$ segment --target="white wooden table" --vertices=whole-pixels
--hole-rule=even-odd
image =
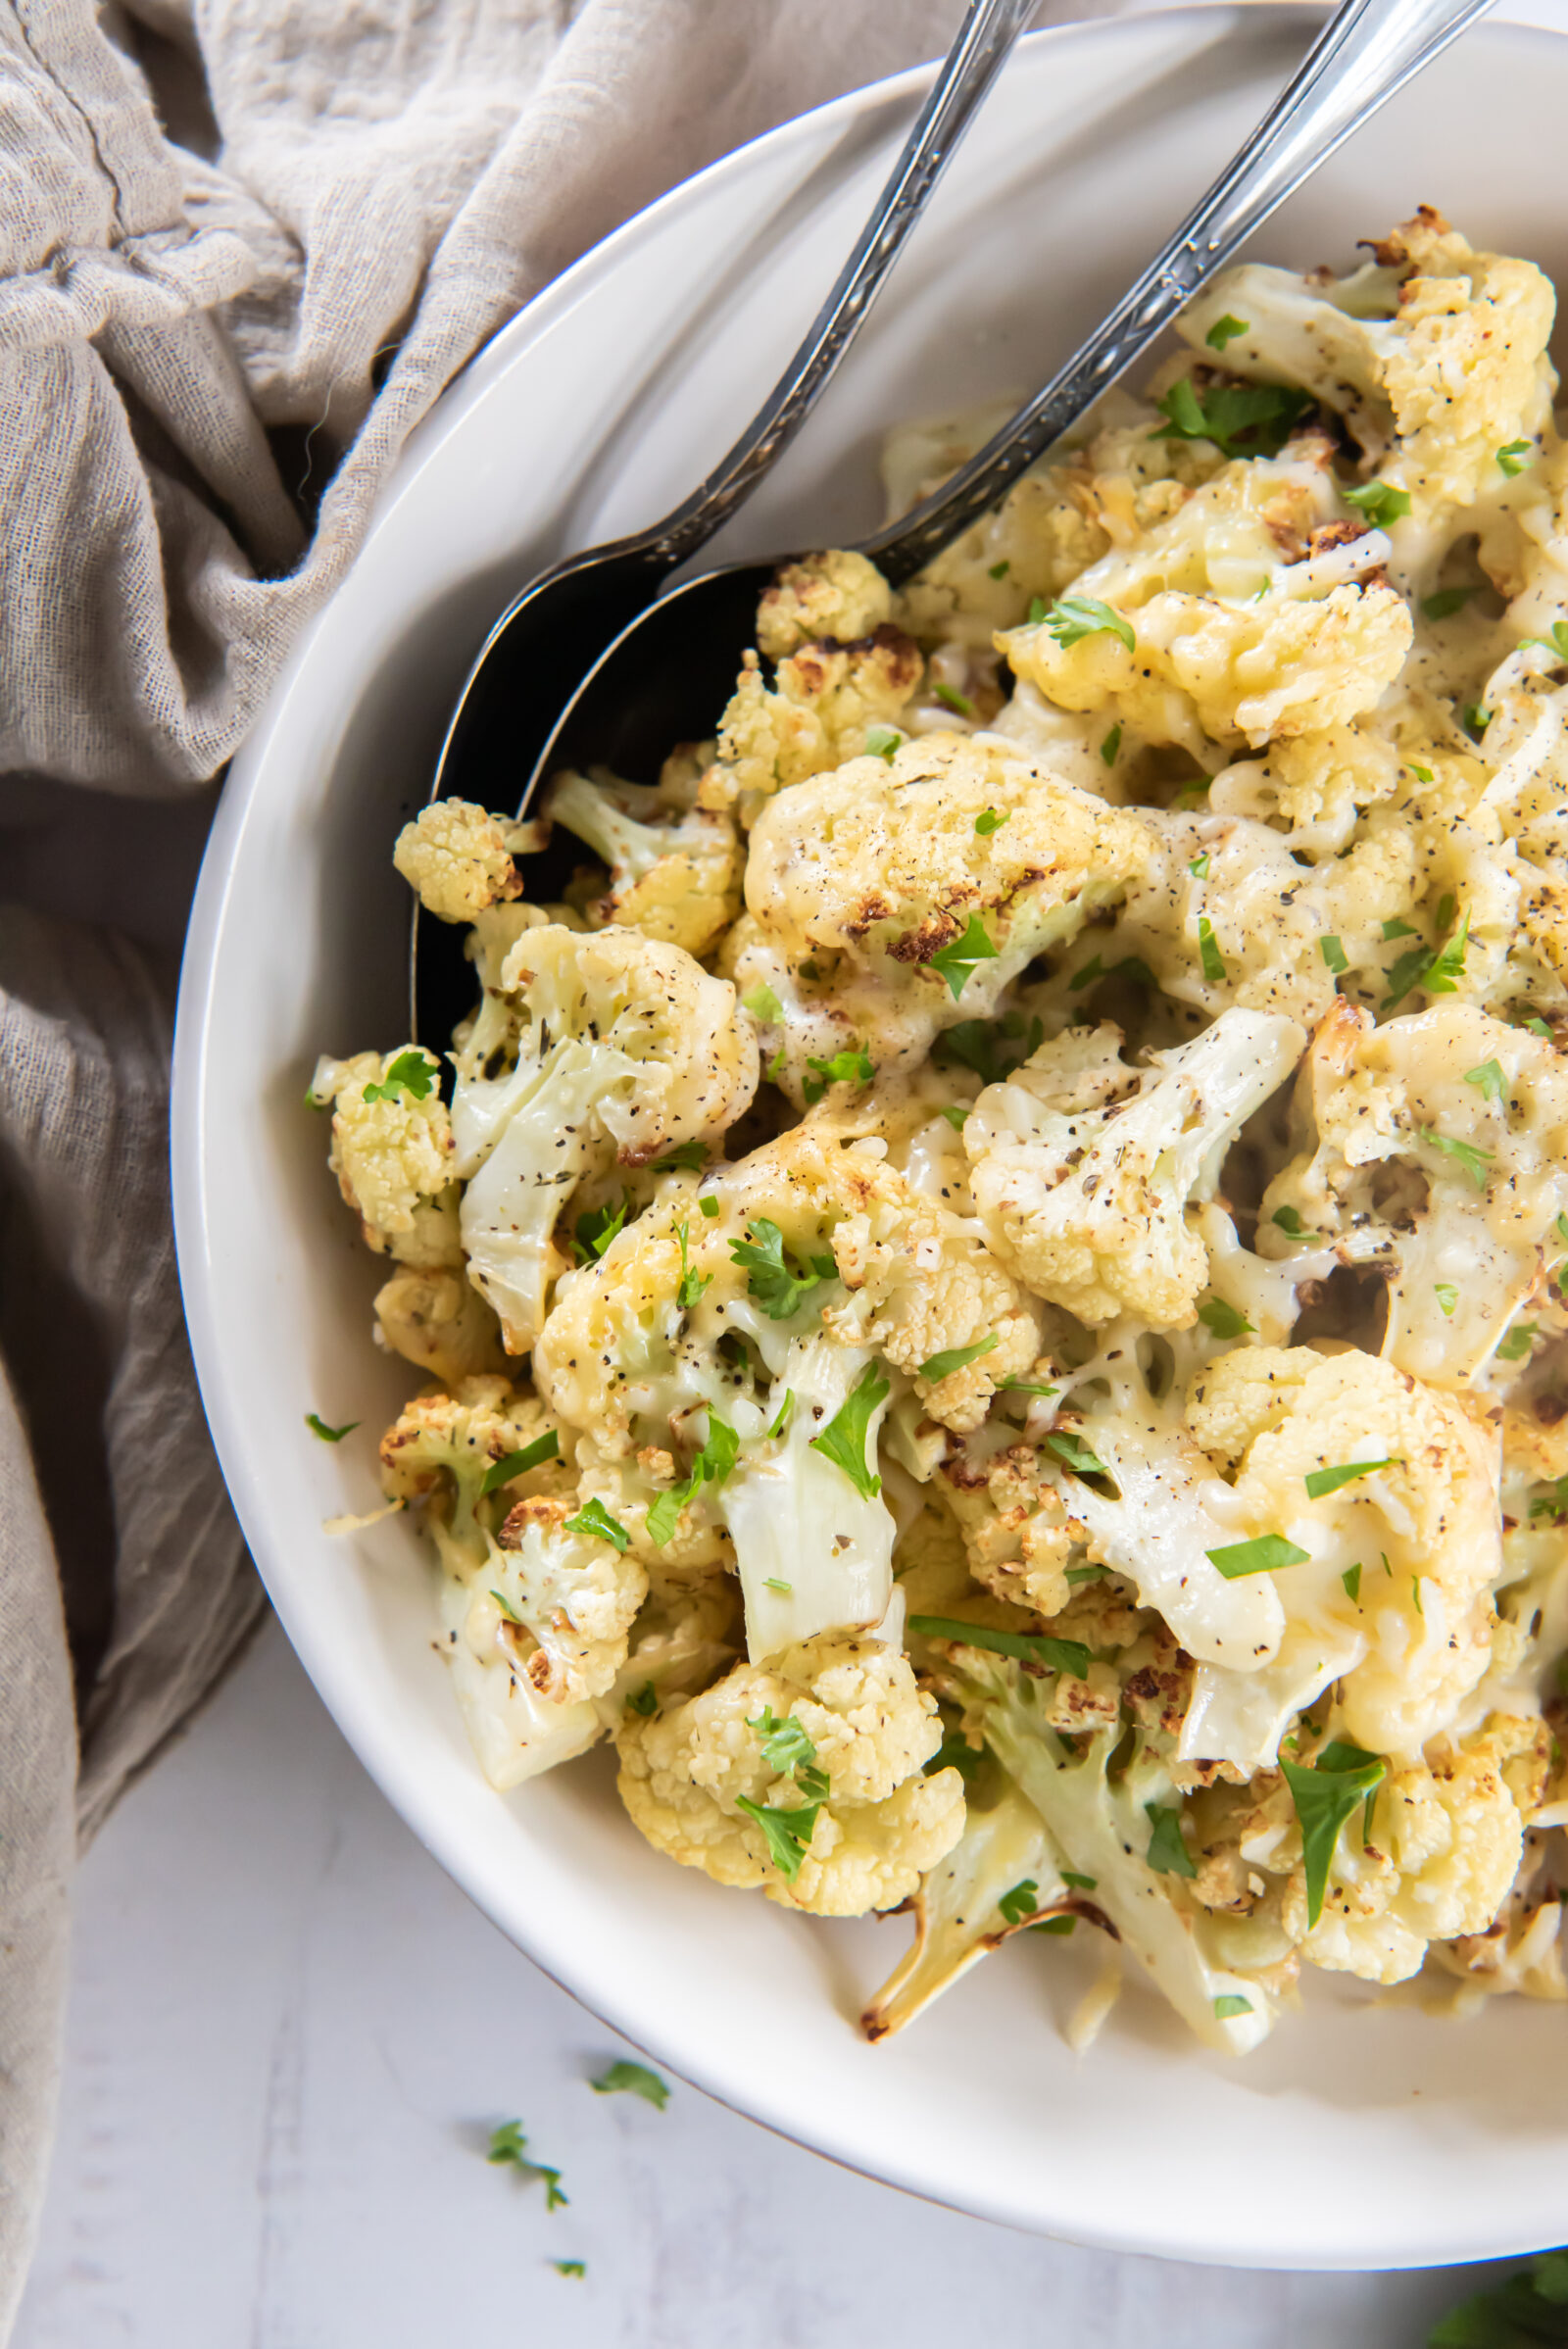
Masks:
[[[475,1912],[394,1816],[344,1744],[273,1624],[210,1707],[113,1818],[80,1874],[69,2050],[55,2175],[15,2349],[443,2349],[465,2340],[531,2349],[938,2349],[979,2340],[1000,2349],[1416,2349],[1462,2277],[1252,2276],[1115,2258],[1025,2237],[914,2201],[826,2164],[677,2083],[662,2115],[633,2096],[596,2097],[585,2084],[618,2043]],[[539,2158],[560,2166],[570,2207],[547,2215],[542,2189],[484,2160],[491,2126],[520,2116]],[[584,2279],[558,2276],[551,2262],[581,2258]],[[1179,2123],[1156,2115],[1155,2125],[1179,2156]]]

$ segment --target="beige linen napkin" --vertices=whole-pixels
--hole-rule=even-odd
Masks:
[[[104,792],[148,800],[200,793],[254,720],[295,634],[354,560],[376,492],[409,430],[493,330],[566,263],[665,187],[785,117],[944,49],[960,0],[127,0],[106,19],[86,0],[0,0],[0,2340],[8,2334],[34,2231],[52,2121],[72,1862],[77,1844],[234,1655],[261,1604],[205,1434],[180,1317],[167,1204],[166,1105],[172,972],[123,937],[70,928],[39,913],[104,894]],[[147,905],[131,900],[125,927],[149,935]],[[170,817],[149,807],[138,818],[150,842]]]

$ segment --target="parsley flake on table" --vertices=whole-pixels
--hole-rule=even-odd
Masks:
[[[350,1433],[354,1431],[364,1423],[358,1421],[331,1427],[317,1413],[311,1412],[305,1415],[305,1423],[320,1441],[334,1444],[339,1443]]]
[[[1083,595],[1069,595],[1055,600],[1042,617],[1047,630],[1065,650],[1098,633],[1112,633],[1130,653],[1137,648],[1133,625],[1103,601]]]
[[[612,1516],[601,1499],[595,1494],[587,1500],[575,1515],[565,1520],[564,1531],[574,1531],[608,1542],[621,1554],[629,1545],[630,1537],[625,1528]]]
[[[957,1619],[913,1614],[908,1620],[908,1631],[922,1637],[959,1643],[1028,1662],[1036,1662],[1082,1679],[1092,1659],[1087,1644],[1041,1635],[1015,1634]]]
[[[769,1218],[760,1217],[747,1227],[746,1239],[729,1243],[731,1256],[748,1274],[748,1292],[768,1318],[778,1320],[790,1319],[808,1300],[815,1290],[837,1277],[836,1263],[830,1254],[809,1257],[805,1270],[799,1269],[800,1260],[787,1250],[780,1227]]]
[[[660,2111],[665,2110],[670,2094],[669,2084],[655,2071],[639,2062],[617,2058],[600,2077],[590,2080],[589,2084],[596,2094],[630,2093],[641,2097]]]
[[[382,1080],[366,1086],[363,1096],[365,1102],[396,1100],[401,1095],[415,1101],[424,1101],[430,1094],[440,1069],[432,1057],[415,1047],[400,1052],[391,1063]]]
[[[1309,1928],[1315,1927],[1321,1917],[1329,1871],[1342,1827],[1384,1781],[1388,1767],[1384,1760],[1347,1742],[1335,1741],[1324,1748],[1310,1767],[1281,1759],[1280,1766],[1291,1792],[1302,1837]]]
[[[512,2166],[526,2180],[539,2179],[545,2184],[547,2213],[567,2206],[568,2198],[561,2186],[561,2171],[557,2168],[535,2162],[527,2153],[527,2140],[519,2120],[499,2124],[492,2131],[486,2160],[493,2164]]]
[[[866,1446],[871,1418],[892,1390],[874,1360],[865,1365],[842,1405],[820,1434],[810,1440],[810,1445],[840,1468],[865,1498],[875,1497],[881,1491],[881,1478],[866,1465]]]
[[[580,2279],[586,2276],[586,2263],[580,2259],[562,2259],[551,2262],[556,2273],[564,2277]]]
[[[1345,503],[1355,509],[1375,528],[1382,528],[1392,521],[1409,514],[1412,505],[1410,493],[1392,484],[1376,480],[1342,492]]]
[[[918,1375],[933,1383],[937,1383],[994,1350],[1001,1341],[994,1332],[973,1345],[946,1349],[931,1356],[919,1366]]]
[[[1304,1482],[1307,1494],[1313,1498],[1323,1497],[1362,1478],[1397,1463],[1389,1456],[1325,1466],[1305,1475]]]
[[[1279,1535],[1269,1534],[1237,1543],[1222,1545],[1204,1553],[1228,1581],[1262,1572],[1273,1572],[1307,1560],[1311,1553]]]
[[[971,915],[961,936],[952,940],[930,958],[927,967],[939,973],[949,987],[953,999],[956,1002],[976,966],[983,960],[998,958],[999,952],[978,916]]]
[[[560,1457],[560,1439],[556,1430],[551,1429],[528,1444],[504,1456],[487,1469],[478,1490],[481,1497],[548,1461]]]

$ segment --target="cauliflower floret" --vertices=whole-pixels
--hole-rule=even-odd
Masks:
[[[687,1188],[627,1225],[597,1262],[564,1281],[535,1348],[535,1372],[552,1406],[581,1432],[584,1489],[615,1493],[614,1512],[640,1549],[697,1562],[732,1551],[745,1592],[749,1647],[757,1659],[817,1632],[879,1623],[891,1599],[894,1523],[874,1472],[878,1427],[892,1394],[915,1391],[955,1424],[974,1425],[999,1381],[1030,1367],[1039,1350],[1036,1313],[961,1218],[915,1189],[884,1160],[877,1143],[850,1144],[805,1126],[702,1183],[710,1216]],[[838,1425],[851,1448],[822,1451],[817,1443]],[[936,1355],[973,1350],[972,1359],[926,1372]]]
[[[846,645],[866,638],[891,620],[893,600],[890,585],[867,558],[854,551],[832,550],[784,566],[760,600],[757,617],[758,650],[776,663],[810,644],[828,641]]]
[[[1408,1756],[1447,1726],[1487,1669],[1491,1648],[1492,1588],[1501,1571],[1495,1445],[1456,1400],[1353,1348],[1328,1357],[1303,1346],[1235,1348],[1200,1371],[1188,1398],[1186,1420],[1200,1445],[1236,1469],[1231,1509],[1235,1543],[1280,1536],[1304,1557],[1268,1574],[1288,1618],[1275,1675],[1298,1668],[1320,1688],[1319,1659],[1335,1662],[1345,1734],[1368,1751]],[[1223,1750],[1227,1720],[1253,1695],[1235,1672],[1217,1674],[1200,1669],[1193,1706]],[[1225,1757],[1254,1764],[1272,1756],[1231,1746]]]
[[[582,1530],[583,1520],[573,1500],[539,1494],[516,1501],[502,1524],[486,1568],[495,1581],[475,1583],[474,1603],[490,1636],[523,1648],[518,1630],[530,1637],[532,1645],[521,1666],[536,1692],[553,1701],[571,1701],[605,1694],[627,1660],[627,1637],[647,1590],[647,1572],[635,1555]],[[486,1609],[498,1619],[491,1626]]]
[[[1088,1542],[1087,1529],[1070,1515],[1058,1484],[1045,1473],[1048,1463],[1032,1443],[1004,1441],[1015,1430],[996,1430],[1004,1444],[999,1451],[974,1443],[949,1450],[940,1464],[940,1489],[961,1532],[969,1570],[975,1581],[997,1597],[1049,1618],[1057,1616],[1073,1595],[1066,1578],[1067,1562]]]
[[[1552,1873],[1551,1837],[1527,1828],[1520,1871],[1505,1900],[1486,1928],[1433,1944],[1430,1954],[1443,1969],[1456,1975],[1466,1984],[1465,1997],[1517,1993],[1557,2002],[1568,2000],[1568,1982],[1564,1976],[1561,1929],[1563,1911],[1560,1887]]]
[[[448,923],[471,923],[482,910],[521,895],[522,885],[513,858],[540,846],[539,826],[487,812],[483,807],[458,799],[432,802],[399,833],[393,859],[397,870],[416,891],[426,910]]]
[[[1236,460],[1128,552],[1113,551],[1081,574],[1065,607],[995,639],[1015,672],[1066,710],[1105,713],[1149,742],[1176,744],[1209,765],[1206,741],[1252,746],[1348,722],[1374,704],[1397,675],[1413,637],[1406,604],[1379,575],[1390,549],[1386,534],[1335,518],[1327,445],[1302,458]]]
[[[1364,721],[1281,737],[1255,758],[1235,761],[1212,779],[1207,804],[1216,815],[1284,820],[1286,847],[1320,856],[1338,856],[1350,841],[1359,813],[1396,796],[1403,772],[1396,748]]]
[[[505,1356],[495,1316],[460,1269],[406,1269],[393,1276],[378,1292],[374,1300],[377,1342],[450,1387],[470,1376],[503,1373]]]
[[[879,1066],[905,1065],[922,1057],[934,1034],[957,1021],[990,1015],[1004,986],[1045,947],[1076,933],[1092,908],[1118,896],[1149,860],[1143,823],[1038,769],[998,737],[931,734],[902,746],[890,759],[859,759],[773,799],[753,831],[745,892],[753,925],[731,958],[744,992],[765,984],[778,1007],[786,1055],[778,1080],[796,1101],[814,1098],[810,1067],[847,1044],[871,1040]]]
[[[344,1200],[360,1216],[362,1234],[368,1248],[422,1270],[461,1264],[454,1137],[448,1111],[435,1086],[437,1066],[432,1055],[407,1047],[391,1055],[364,1052],[342,1062],[323,1055],[316,1066],[309,1098],[318,1106],[334,1103],[329,1159]]]
[[[711,1688],[647,1719],[629,1715],[617,1730],[620,1794],[635,1825],[656,1848],[728,1885],[757,1887],[782,1905],[820,1915],[853,1916],[899,1906],[959,1838],[964,1817],[962,1779],[956,1769],[921,1773],[942,1740],[935,1700],[919,1691],[907,1661],[879,1642],[822,1639],[786,1650],[768,1670],[740,1664]]]
[[[741,822],[749,826],[773,794],[863,753],[871,729],[898,729],[925,669],[919,650],[901,629],[884,624],[862,641],[847,645],[828,642],[808,645],[779,663],[773,688],[766,688],[756,656],[749,653],[719,728],[719,766],[704,779],[700,805],[723,808],[737,803]]]
[[[450,1571],[463,1574],[485,1562],[492,1537],[515,1499],[574,1493],[570,1435],[563,1445],[560,1427],[538,1398],[502,1376],[478,1375],[458,1381],[451,1391],[432,1386],[409,1402],[380,1442],[381,1482],[390,1499],[427,1503],[423,1517]],[[555,1435],[555,1448],[532,1467],[484,1491],[485,1478],[500,1464]]]
[[[1121,1032],[1106,1024],[1087,1038],[1080,1030],[1045,1044],[1008,1079],[984,1091],[962,1130],[975,1202],[994,1250],[1030,1290],[1094,1324],[1129,1310],[1161,1329],[1191,1325],[1208,1275],[1207,1248],[1186,1221],[1189,1202],[1212,1198],[1225,1153],[1241,1125],[1290,1076],[1306,1038],[1299,1026],[1284,1017],[1232,1008],[1191,1045],[1153,1055],[1150,1071],[1130,1070],[1120,1060]]]
[[[1298,1088],[1293,1117],[1298,1154],[1266,1190],[1259,1247],[1285,1250],[1272,1219],[1281,1211],[1304,1228],[1332,1233],[1351,1261],[1381,1259],[1391,1267],[1385,1356],[1421,1377],[1456,1387],[1476,1382],[1518,1313],[1538,1298],[1546,1265],[1562,1256],[1556,1218],[1568,1208],[1568,1075],[1548,1042],[1454,1001],[1373,1026],[1370,1016],[1342,1002],[1317,1031]],[[1529,1343],[1501,1359],[1528,1360]]]
[[[1224,365],[1238,374],[1299,385],[1346,417],[1369,464],[1418,502],[1413,523],[1440,502],[1467,507],[1482,489],[1503,484],[1495,451],[1548,426],[1556,378],[1545,353],[1555,312],[1552,286],[1530,263],[1474,251],[1436,211],[1424,208],[1374,250],[1374,259],[1342,280],[1250,264],[1219,274],[1183,315],[1178,331],[1199,351],[1218,321],[1228,316],[1245,321],[1245,331],[1226,340]]]
[[[461,1064],[452,1112],[456,1171],[466,1178],[460,1223],[471,1280],[498,1312],[509,1351],[524,1351],[539,1329],[551,1281],[564,1266],[552,1237],[558,1218],[583,1175],[605,1171],[614,1161],[638,1168],[694,1140],[711,1147],[750,1103],[759,1078],[755,1028],[737,1013],[733,987],[708,974],[682,950],[617,928],[584,937],[556,924],[522,932],[499,971],[516,1056],[503,1074]]]
[[[731,816],[700,807],[672,807],[662,786],[651,789],[623,782],[605,769],[595,769],[591,778],[569,771],[554,777],[541,811],[546,819],[565,826],[611,867],[611,887],[587,908],[594,928],[621,923],[702,957],[739,912],[742,856]]]
[[[1148,966],[1165,995],[1213,1014],[1229,1004],[1316,1024],[1334,1004],[1336,969],[1380,974],[1385,925],[1402,919],[1416,887],[1416,847],[1401,823],[1376,815],[1346,853],[1309,869],[1297,859],[1287,836],[1225,806],[1224,784],[1243,770],[1232,767],[1215,784],[1215,814],[1173,815],[1149,810],[1144,817],[1152,852],[1146,874],[1131,886],[1109,938],[1096,942],[1103,967],[1130,956]]]

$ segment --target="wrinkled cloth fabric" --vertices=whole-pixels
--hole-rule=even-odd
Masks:
[[[139,837],[185,856],[216,777],[259,712],[293,640],[353,562],[377,492],[409,432],[493,330],[565,265],[665,188],[780,120],[945,49],[961,0],[272,0],[0,1],[0,2341],[10,2332],[41,2203],[56,2084],[72,1866],[79,1845],[236,1654],[263,1604],[206,1436],[180,1314],[167,1194],[167,1097],[173,965],[125,936],[48,916],[115,889],[116,845]],[[153,846],[159,882],[116,901],[126,933],[155,937],[179,891]]]

